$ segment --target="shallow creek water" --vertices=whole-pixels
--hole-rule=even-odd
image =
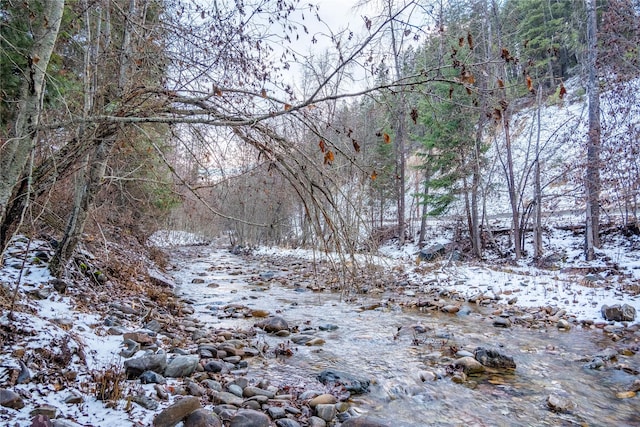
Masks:
[[[314,328],[314,335],[326,340],[323,346],[291,345],[294,356],[277,358],[273,355],[251,359],[247,375],[251,378],[269,378],[274,385],[303,386],[307,389],[324,389],[314,378],[322,369],[331,368],[368,377],[373,380],[369,393],[352,397],[351,403],[361,411],[393,422],[393,426],[548,426],[567,425],[610,426],[640,426],[640,397],[619,400],[615,393],[626,390],[637,377],[612,367],[594,370],[584,368],[585,360],[612,344],[601,332],[574,328],[566,333],[551,327],[543,331],[514,327],[506,329],[493,327],[486,314],[475,305],[464,306],[464,315],[405,310],[392,306],[363,310],[383,297],[370,297],[347,303],[338,293],[306,291],[305,279],[294,272],[301,264],[278,270],[264,263],[248,261],[225,250],[208,247],[176,248],[173,257],[178,266],[173,275],[179,285],[178,294],[192,301],[198,318],[212,328],[250,328],[258,318],[220,318],[221,308],[230,304],[238,304],[280,315],[293,326]],[[491,347],[513,357],[518,368],[512,373],[497,372],[471,378],[464,384],[453,383],[447,375],[435,381],[420,382],[420,371],[444,372],[449,346],[460,348]],[[565,393],[576,407],[569,413],[555,413],[547,409],[546,400],[551,393]],[[256,339],[261,346],[268,345],[272,350],[280,343],[287,343],[287,339],[261,334]],[[638,369],[640,357],[619,357],[618,362]],[[250,279],[267,272],[274,272],[274,281],[256,281]],[[339,328],[332,331],[318,331],[318,325],[333,324]],[[421,325],[428,330],[422,334],[414,333],[411,325]],[[204,279],[202,284],[191,283],[194,278]]]

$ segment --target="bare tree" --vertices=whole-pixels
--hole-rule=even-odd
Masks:
[[[38,129],[42,108],[47,68],[57,39],[64,8],[64,0],[44,0],[40,2],[31,2],[30,8],[41,6],[42,12],[31,11],[35,17],[32,29],[33,35],[33,44],[28,56],[28,69],[22,71],[25,77],[21,96],[18,103],[18,114],[14,128],[14,136],[0,146],[0,223],[5,221],[10,200],[21,178],[25,177],[25,172],[38,138]]]
[[[585,209],[586,213],[585,246],[585,255],[587,260],[595,260],[595,248],[600,246],[599,228],[600,206],[600,139],[601,133],[599,92],[596,67],[598,54],[597,45],[597,17],[595,0],[586,0],[587,16],[587,64],[588,78],[587,83],[589,126],[587,146],[587,160],[585,180],[586,202]]]

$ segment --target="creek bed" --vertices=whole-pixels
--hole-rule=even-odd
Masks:
[[[428,311],[402,309],[393,304],[378,305],[382,297],[361,296],[357,301],[346,302],[338,293],[326,291],[314,292],[304,286],[314,279],[293,268],[275,268],[267,263],[236,256],[223,249],[202,246],[176,249],[173,256],[177,266],[174,276],[179,283],[178,294],[191,302],[199,319],[212,328],[251,328],[259,319],[227,317],[222,308],[235,304],[279,315],[303,332],[306,328],[325,343],[320,346],[295,345],[286,337],[258,334],[256,341],[269,357],[253,358],[247,371],[249,378],[268,378],[273,385],[323,390],[315,376],[324,369],[330,368],[369,377],[374,381],[367,394],[352,396],[351,404],[362,412],[392,421],[394,426],[449,425],[493,426],[574,425],[640,425],[638,397],[619,399],[616,394],[627,389],[637,376],[609,365],[597,370],[584,368],[585,361],[613,343],[600,331],[574,328],[570,331],[560,331],[554,328],[528,329],[520,327],[495,328],[487,317],[488,309],[470,303],[457,315]],[[513,357],[518,366],[515,371],[486,373],[459,384],[444,374],[445,366],[454,360],[452,348],[491,347]],[[574,406],[573,410],[557,413],[548,409],[547,399],[552,393],[566,396]],[[636,368],[640,365],[638,354],[619,357],[618,362]],[[292,357],[275,357],[271,351],[278,346],[285,347],[293,352]],[[421,382],[419,372],[434,372],[440,379]],[[323,331],[317,329],[322,325],[335,325],[338,329]]]

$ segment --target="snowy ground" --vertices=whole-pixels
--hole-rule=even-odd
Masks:
[[[640,296],[637,291],[640,280],[640,240],[638,236],[609,238],[600,253],[600,260],[590,263],[582,261],[580,237],[567,232],[557,232],[546,241],[547,250],[560,255],[553,269],[536,269],[528,259],[514,265],[492,263],[440,261],[416,263],[418,248],[410,245],[399,248],[390,245],[382,248],[377,256],[360,256],[357,261],[371,262],[401,271],[410,283],[416,286],[436,285],[466,296],[482,293],[487,296],[500,296],[499,304],[517,297],[516,305],[527,307],[553,306],[564,310],[578,320],[604,321],[600,313],[602,304],[629,304],[640,312]],[[44,377],[11,387],[31,403],[21,410],[0,413],[0,420],[12,421],[18,425],[28,425],[35,402],[39,405],[47,404],[57,408],[61,417],[85,425],[149,425],[155,412],[133,405],[126,412],[122,406],[112,410],[95,398],[95,383],[89,373],[123,365],[118,354],[122,348],[122,336],[108,335],[99,314],[77,310],[71,296],[54,292],[45,298],[21,298],[22,305],[11,321],[7,307],[3,307],[0,323],[4,338],[10,330],[20,338],[13,343],[5,341],[0,366],[0,387],[6,387],[7,374],[20,369],[21,354],[46,350],[58,355],[65,346],[72,355],[66,370],[78,373],[77,378],[64,386],[58,386],[53,372],[32,370],[31,375]],[[21,294],[32,294],[45,287],[52,279],[44,263],[35,255],[45,243],[18,238],[6,253],[4,266],[0,270],[0,280],[7,300],[19,281]],[[317,251],[263,247],[256,250],[257,254],[288,256],[312,260],[327,256]],[[180,244],[204,243],[201,238],[185,233],[164,233],[155,242],[164,246]],[[70,405],[62,402],[75,392],[83,395],[83,403]],[[589,274],[588,268],[599,268],[599,273]],[[610,268],[615,263],[617,270]]]
[[[380,256],[360,258],[367,261],[393,268],[401,266],[410,282],[416,284],[433,283],[440,287],[468,297],[482,293],[487,297],[500,296],[500,302],[505,304],[517,296],[516,305],[524,307],[557,307],[579,320],[604,321],[601,314],[601,305],[630,304],[640,313],[640,296],[638,292],[640,284],[640,236],[629,238],[617,237],[608,242],[599,252],[599,259],[588,263],[583,261],[582,238],[567,231],[555,231],[545,242],[547,252],[558,255],[552,269],[534,268],[532,259],[525,259],[514,265],[500,264],[493,262],[454,262],[446,259],[431,263],[426,262],[416,263],[419,247],[409,244],[399,247],[390,243],[380,249]],[[256,253],[312,259],[325,256],[319,251],[260,247]],[[599,271],[592,274],[588,271]]]

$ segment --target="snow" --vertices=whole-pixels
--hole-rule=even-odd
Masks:
[[[559,254],[561,259],[553,269],[542,269],[534,267],[531,257],[513,265],[498,265],[494,262],[441,260],[432,262],[424,261],[417,263],[419,248],[411,243],[400,247],[392,242],[380,248],[377,255],[360,255],[355,258],[359,262],[371,262],[389,268],[402,266],[409,281],[417,286],[428,284],[468,298],[481,293],[488,297],[498,297],[498,303],[507,306],[510,299],[517,297],[516,305],[522,307],[556,307],[579,321],[605,322],[600,312],[602,305],[629,304],[640,314],[640,295],[634,295],[624,289],[626,285],[638,285],[640,281],[640,252],[626,249],[633,242],[614,240],[599,251],[600,259],[588,263],[583,260],[582,237],[558,229],[545,241],[547,253]],[[273,247],[261,247],[256,249],[255,254],[299,258],[311,261],[330,258],[339,259],[338,255],[304,249],[289,249]],[[611,272],[601,258],[610,258],[624,275]],[[605,270],[598,274],[588,275],[589,268]],[[446,238],[432,242],[447,244]]]
[[[203,236],[190,232],[178,230],[159,230],[152,234],[148,239],[148,243],[153,246],[164,248],[175,246],[196,245],[208,244],[210,240]]]

